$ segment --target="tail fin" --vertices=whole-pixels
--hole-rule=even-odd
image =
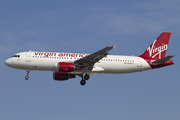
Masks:
[[[138,57],[141,57],[145,59],[155,59],[157,60],[165,57],[166,51],[168,47],[169,40],[170,38],[171,32],[162,32],[160,36],[153,42],[143,54]]]

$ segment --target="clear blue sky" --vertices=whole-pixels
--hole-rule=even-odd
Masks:
[[[33,0],[29,1],[17,0],[2,0],[0,6],[0,71],[0,119],[3,120],[77,120],[167,120],[180,120],[180,79],[179,75],[180,59],[179,54],[180,50],[179,46],[180,30],[180,0],[153,0],[149,1],[139,0],[131,0],[127,1],[117,0],[93,0],[89,1],[81,0],[53,0],[49,1]],[[63,52],[86,53],[92,53],[107,46],[117,44],[117,48],[109,52],[110,54],[121,55],[139,55],[164,31],[168,31],[172,32],[167,53],[167,55],[176,55],[172,59],[175,63],[174,65],[158,69],[135,73],[114,75],[109,74],[93,75],[83,88],[80,84],[80,77],[62,82],[58,82],[53,80],[52,72],[36,71],[30,71],[30,78],[27,82],[24,78],[27,71],[14,69],[5,66],[4,61],[16,53],[29,50]]]

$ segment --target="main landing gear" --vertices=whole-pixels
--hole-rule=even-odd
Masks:
[[[27,70],[27,76],[25,76],[25,79],[28,80],[29,78],[29,72],[31,71]]]
[[[91,77],[87,74],[84,75],[84,77],[83,77],[83,74],[79,75],[83,79],[80,81],[80,83],[83,86],[86,84],[86,81]],[[84,78],[84,79],[83,78]]]

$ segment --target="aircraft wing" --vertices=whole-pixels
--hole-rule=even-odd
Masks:
[[[108,55],[108,51],[112,49],[113,47],[114,49],[116,45],[112,46],[106,47],[105,48],[100,50],[85,57],[75,61],[75,66],[81,69],[84,68],[92,70],[93,67],[96,62],[97,62],[104,57],[106,57]]]

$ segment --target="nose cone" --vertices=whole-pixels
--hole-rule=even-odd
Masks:
[[[5,65],[10,67],[10,66],[12,62],[10,59],[8,59],[5,61]]]

